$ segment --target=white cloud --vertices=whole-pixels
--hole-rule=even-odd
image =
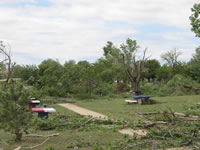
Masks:
[[[197,41],[188,41],[188,37],[194,36],[190,30],[190,22],[188,18],[191,13],[190,8],[200,0],[170,0],[166,1],[156,0],[103,0],[99,1],[89,0],[51,0],[53,5],[49,7],[39,7],[36,5],[26,5],[23,7],[12,8],[6,7],[6,4],[11,3],[9,4],[20,2],[28,2],[27,0],[1,0],[0,5],[0,40],[6,41],[12,45],[12,50],[21,53],[25,53],[33,57],[37,58],[47,59],[45,58],[72,59],[79,60],[84,58],[95,57],[101,57],[103,52],[102,48],[108,40],[112,41],[117,44],[121,43],[125,41],[124,37],[134,37],[135,34],[141,35],[145,33],[136,28],[136,26],[144,25],[148,28],[148,24],[157,24],[181,28],[180,32],[163,31],[161,34],[165,41],[156,41],[151,39],[147,40],[142,38],[142,37],[138,39],[139,45],[149,48],[154,57],[159,58],[161,52],[175,48],[173,47],[187,49],[191,52],[185,50],[187,58],[189,58],[194,48],[198,46]],[[32,61],[23,58],[23,62],[32,63]],[[123,25],[113,26],[119,23],[123,21]],[[36,2],[38,0],[29,0],[29,2]],[[18,55],[17,63],[21,63]],[[106,23],[107,21],[111,23],[108,26]]]

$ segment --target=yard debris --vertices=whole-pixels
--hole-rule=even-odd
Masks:
[[[153,121],[155,122],[149,121],[144,121],[144,127],[146,128],[151,127],[158,124],[168,124],[168,122],[160,121]]]
[[[185,120],[190,121],[200,121],[200,116],[187,115],[183,113],[175,112],[146,112],[142,113],[136,113],[140,116],[147,115],[152,115],[163,114],[163,115],[167,114],[178,117]]]
[[[31,134],[25,135],[22,137],[48,137],[41,143],[33,146],[27,147],[22,147],[20,146],[13,150],[27,149],[32,149],[42,145],[48,141],[51,137],[57,136],[60,134],[58,133],[54,133],[56,134],[47,135],[43,135]]]
[[[58,133],[54,133],[56,134],[47,135],[43,135],[31,134],[25,135],[22,137],[49,137],[58,136],[60,134]]]
[[[32,149],[42,145],[47,142],[50,138],[49,136],[47,139],[46,139],[41,143],[33,146],[27,147],[20,147],[23,149]],[[20,150],[20,149],[19,148],[19,150]]]
[[[147,136],[147,132],[144,130],[139,129],[141,130],[139,130],[127,129],[123,129],[118,131],[122,134],[124,134],[132,136],[136,136],[136,140],[137,139],[143,138]]]
[[[180,147],[178,148],[170,148],[166,150],[193,150],[191,148],[185,147]]]
[[[13,150],[20,150],[21,148],[21,146],[18,147]]]

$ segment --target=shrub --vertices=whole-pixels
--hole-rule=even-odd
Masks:
[[[98,87],[94,89],[93,93],[100,96],[105,96],[112,95],[113,92],[114,94],[115,90],[115,85],[114,84],[106,83],[101,83]]]
[[[161,96],[170,96],[168,95],[179,96],[188,95],[199,94],[200,92],[200,85],[196,82],[190,78],[189,77],[185,77],[181,75],[175,75],[172,79],[165,84],[155,84],[157,85],[150,83],[144,83],[141,87],[142,92],[146,95]]]
[[[81,100],[88,99],[96,99],[97,98],[96,95],[88,93],[77,93],[79,94],[74,94],[74,97]]]

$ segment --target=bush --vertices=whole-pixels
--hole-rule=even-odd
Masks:
[[[98,87],[94,89],[93,93],[100,96],[105,96],[112,95],[115,91],[115,84],[105,83],[101,83],[99,87],[98,85]]]
[[[188,95],[199,94],[200,90],[199,92],[199,84],[195,82],[195,81],[188,77],[185,77],[181,75],[176,75],[169,81],[168,81],[166,85],[165,85],[161,88],[159,93],[163,95],[172,95],[177,96]]]
[[[145,83],[147,84],[144,84],[141,88],[142,93],[144,93],[144,95],[155,95],[153,96],[158,95],[159,95],[158,92],[161,85],[157,84],[149,83]]]
[[[79,94],[75,94],[74,97],[81,100],[88,99],[95,99],[98,97],[96,95],[88,93],[77,93]]]
[[[32,88],[30,91],[31,98],[32,97],[39,99],[45,96],[45,93],[41,90],[35,89],[37,88]]]
[[[172,79],[165,84],[158,84],[148,83],[144,83],[141,87],[142,92],[146,95],[159,96],[170,96],[168,95],[175,96],[179,96],[188,95],[199,94],[200,92],[200,85],[196,82],[190,78],[189,77],[185,77],[181,75],[175,75]]]

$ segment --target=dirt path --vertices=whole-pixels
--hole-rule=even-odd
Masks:
[[[64,103],[66,104],[57,104],[59,105],[75,112],[81,115],[86,116],[93,116],[91,117],[99,119],[104,120],[108,120],[108,117],[104,115],[90,110],[83,108],[77,106],[69,103]]]

